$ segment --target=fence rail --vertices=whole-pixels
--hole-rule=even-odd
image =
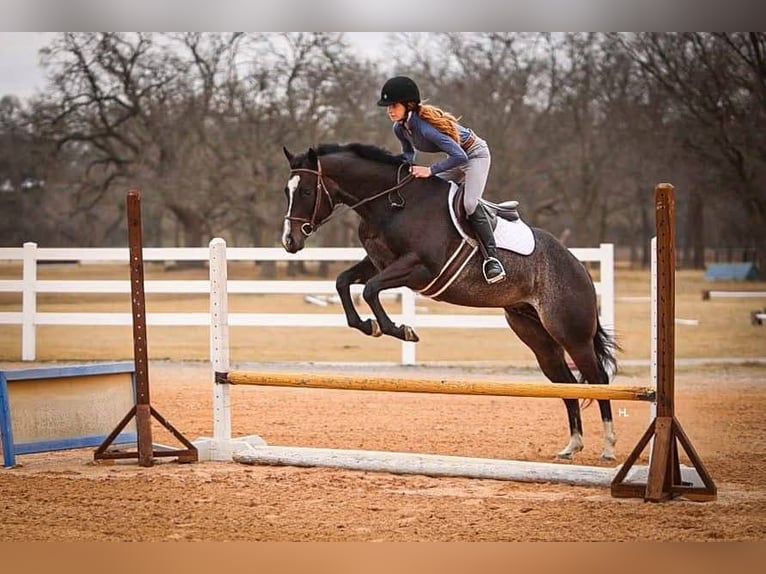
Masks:
[[[26,243],[20,248],[0,248],[0,261],[23,262],[21,279],[0,279],[0,293],[22,293],[21,311],[0,312],[0,324],[22,325],[21,355],[22,361],[34,361],[36,356],[36,327],[44,325],[114,326],[131,325],[131,314],[118,312],[89,313],[79,312],[58,313],[38,311],[37,293],[130,294],[130,280],[37,280],[37,273],[40,262],[115,263],[129,263],[129,248],[40,248],[34,243]],[[416,328],[508,328],[503,314],[417,314],[416,299],[420,296],[406,288],[387,290],[401,298],[401,314],[391,314],[393,321],[406,323]],[[366,255],[362,248],[307,248],[292,256],[280,248],[235,248],[226,249],[227,261],[337,261],[358,261]],[[599,299],[601,323],[608,329],[614,329],[615,292],[614,287],[614,244],[601,244],[599,248],[571,248],[572,253],[582,261],[598,263],[600,276],[595,285]],[[343,313],[229,313],[231,326],[290,327],[343,327],[347,325]],[[228,280],[228,292],[232,294],[293,294],[310,295],[335,293],[335,281],[290,280]],[[144,262],[209,261],[209,248],[143,248]],[[146,293],[181,294],[209,294],[210,288],[209,280],[145,280]],[[147,324],[159,326],[210,326],[209,313],[146,313]],[[401,364],[416,364],[415,343],[402,342]],[[351,293],[360,294],[363,286],[354,285]]]

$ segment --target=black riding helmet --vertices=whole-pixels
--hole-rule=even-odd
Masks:
[[[418,87],[414,81],[408,77],[404,76],[396,76],[386,81],[381,90],[381,96],[377,104],[379,106],[387,106],[394,103],[401,103],[413,101],[420,103],[420,93]]]

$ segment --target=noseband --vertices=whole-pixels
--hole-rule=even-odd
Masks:
[[[331,195],[324,182],[321,165],[317,159],[317,170],[305,168],[299,168],[291,169],[290,175],[302,172],[313,174],[317,177],[315,200],[313,211],[310,219],[294,216],[289,214],[284,218],[288,221],[301,222],[301,231],[306,238],[316,231],[320,226],[324,224],[337,214],[334,211],[336,204]],[[369,197],[359,201],[348,207],[349,210],[354,209],[377,198],[402,188],[415,178],[409,173],[403,180],[399,180],[402,165],[397,172],[397,179],[398,183],[394,186],[377,193]],[[321,221],[317,221],[318,212],[321,206],[323,196],[326,196],[330,207],[330,214]],[[391,202],[394,207],[404,207],[404,200],[400,197],[400,203]]]

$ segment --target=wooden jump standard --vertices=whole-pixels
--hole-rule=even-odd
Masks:
[[[611,494],[616,497],[642,497],[648,501],[661,501],[681,495],[694,500],[715,500],[716,487],[674,415],[673,363],[674,359],[674,190],[671,184],[659,184],[655,191],[658,245],[657,316],[657,390],[645,387],[541,383],[505,383],[481,381],[411,380],[379,377],[374,378],[316,374],[268,373],[229,370],[229,362],[225,243],[221,240],[211,241],[211,352],[214,376],[214,437],[198,442],[207,458],[215,460],[234,460],[248,464],[278,464],[300,466],[326,466],[362,470],[438,476],[461,476],[510,480],[563,482],[573,484],[611,484]],[[333,389],[506,396],[657,401],[657,415],[627,460],[616,472],[606,468],[421,454],[268,446],[256,435],[231,440],[229,387],[233,384]],[[646,482],[631,481],[630,469],[654,436],[655,440]],[[700,487],[683,480],[675,438],[680,441],[704,485]]]
[[[674,187],[666,182],[656,185],[655,198],[657,248],[657,366],[657,415],[615,476],[611,486],[611,494],[616,497],[641,497],[649,501],[660,501],[680,495],[700,501],[716,500],[717,488],[676,417],[674,409],[675,309],[675,212]],[[625,483],[629,471],[653,437],[654,440],[646,486]],[[705,486],[698,487],[683,481],[680,468],[677,438]]]
[[[140,467],[152,467],[156,457],[176,457],[179,462],[194,462],[198,460],[198,452],[193,444],[150,404],[150,394],[145,303],[142,227],[140,192],[132,190],[127,193],[127,216],[132,306],[134,355],[136,388],[135,404],[95,451],[93,460],[137,459]],[[163,448],[155,448],[152,438],[152,417],[164,427],[185,447],[181,449]],[[137,444],[135,450],[124,450],[109,448],[120,433],[134,417],[137,430]]]

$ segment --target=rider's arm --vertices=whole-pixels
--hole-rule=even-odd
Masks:
[[[433,175],[446,171],[461,165],[468,161],[468,157],[464,150],[449,136],[437,129],[428,122],[418,118],[416,128],[419,132],[419,136],[427,140],[435,147],[447,154],[447,157],[433,164],[430,168]]]
[[[414,164],[415,151],[413,145],[404,133],[404,129],[398,121],[393,126],[393,132],[400,141],[402,149],[402,155],[407,162],[411,164]]]

